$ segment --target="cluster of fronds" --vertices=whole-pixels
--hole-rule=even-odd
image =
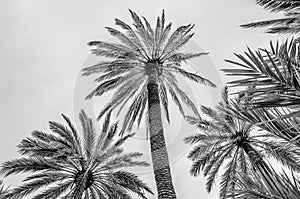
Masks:
[[[225,88],[221,102],[217,105],[215,109],[203,106],[201,108],[202,113],[208,117],[208,119],[200,119],[188,116],[187,119],[190,123],[197,126],[201,132],[195,135],[186,138],[185,142],[195,145],[187,157],[194,161],[190,171],[192,175],[197,176],[202,172],[207,179],[206,188],[209,193],[214,183],[218,173],[222,168],[224,169],[220,183],[220,198],[224,198],[228,197],[228,193],[237,188],[236,180],[239,175],[252,175],[257,170],[269,170],[266,162],[269,157],[275,158],[278,162],[291,168],[299,171],[296,155],[292,149],[280,150],[286,140],[278,138],[269,133],[261,133],[257,132],[257,128],[254,128],[255,122],[236,117],[235,113],[229,110],[234,109],[231,103],[235,102],[237,107],[242,107],[241,99],[237,99],[232,102],[228,99],[228,90]],[[268,178],[267,174],[264,178]],[[242,108],[238,111],[243,111]]]
[[[41,131],[33,131],[32,136],[22,140],[18,146],[19,152],[23,157],[4,162],[1,166],[0,174],[7,176],[23,172],[31,174],[23,180],[24,183],[20,186],[11,190],[7,197],[12,197],[16,199],[22,198],[37,191],[39,193],[30,198],[36,199],[57,198],[83,198],[90,199],[101,198],[105,199],[114,198],[131,198],[130,193],[136,193],[140,198],[145,198],[145,192],[153,193],[146,184],[139,180],[137,176],[121,169],[137,166],[148,166],[147,162],[136,160],[143,155],[137,152],[133,153],[124,153],[122,147],[125,141],[133,135],[133,133],[122,138],[115,139],[118,130],[117,123],[110,125],[110,113],[106,118],[101,133],[96,134],[92,120],[82,111],[79,115],[82,128],[83,138],[81,139],[78,132],[74,127],[69,118],[64,115],[62,115],[68,126],[55,122],[49,122],[52,133],[45,133]]]
[[[276,43],[270,42],[270,50],[264,49],[252,50],[249,48],[243,55],[239,54],[235,54],[240,61],[225,60],[229,63],[236,65],[238,68],[222,69],[226,74],[230,76],[238,77],[238,79],[227,83],[233,87],[238,87],[243,88],[236,93],[244,100],[242,104],[232,101],[229,112],[238,118],[248,122],[260,128],[261,132],[266,132],[272,138],[270,144],[269,149],[273,154],[273,158],[277,159],[280,163],[290,169],[292,177],[288,177],[287,173],[278,174],[270,167],[266,170],[260,168],[251,175],[246,175],[239,173],[235,181],[239,186],[228,195],[228,198],[246,199],[255,198],[267,199],[272,198],[278,199],[299,198],[299,177],[293,173],[299,173],[300,151],[300,127],[299,112],[300,105],[299,101],[300,81],[299,71],[300,65],[300,61],[299,57],[300,53],[299,39],[300,25],[300,0],[256,0],[257,4],[272,12],[283,12],[284,18],[263,21],[246,24],[241,26],[247,28],[268,27],[267,33],[275,33],[292,35],[293,39],[287,39],[281,43]]]
[[[254,22],[241,25],[241,27],[248,28],[268,27],[267,31],[265,32],[270,33],[287,34],[291,35],[292,34],[296,34],[298,35],[300,31],[300,1],[298,0],[256,0],[256,3],[271,11],[272,12],[283,12],[285,17],[276,19]]]
[[[245,176],[239,174],[236,180],[237,185],[238,183],[238,188],[231,193],[233,194],[229,194],[229,197],[233,197],[237,199],[251,199],[255,198],[262,199],[296,199],[300,198],[300,183],[299,178],[292,172],[291,177],[290,178],[284,170],[282,174],[278,174],[273,170],[271,170],[272,175],[276,181],[269,182],[263,181],[260,175]]]
[[[248,105],[254,108],[280,107],[299,108],[300,106],[299,100],[300,84],[300,78],[299,73],[300,61],[299,57],[300,53],[299,44],[293,40],[287,40],[280,45],[277,43],[274,47],[274,43],[270,42],[270,50],[265,49],[261,49],[254,51],[248,48],[248,52],[243,53],[246,55],[235,54],[240,60],[240,62],[230,61],[232,60],[225,60],[228,62],[236,65],[240,68],[228,69],[222,69],[227,75],[240,77],[240,79],[229,82],[229,86],[251,87],[243,90],[238,93],[247,93],[248,98],[253,99],[248,101]],[[295,112],[296,115],[299,112]]]

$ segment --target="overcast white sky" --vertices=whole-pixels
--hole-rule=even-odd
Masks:
[[[153,23],[158,15],[165,9],[167,22],[173,22],[173,29],[179,25],[190,23],[197,24],[194,29],[195,35],[190,49],[210,51],[210,56],[191,63],[204,76],[215,82],[220,88],[213,91],[202,86],[183,83],[183,89],[193,89],[189,92],[192,98],[196,98],[198,104],[212,105],[217,102],[219,90],[228,78],[218,72],[220,68],[230,67],[223,59],[234,59],[233,52],[241,53],[245,50],[247,45],[253,48],[260,47],[268,47],[269,39],[276,39],[275,36],[263,34],[263,30],[245,30],[239,27],[240,24],[257,20],[269,19],[274,16],[255,5],[254,0],[154,0],[150,1],[132,0],[123,1],[111,0],[107,1],[85,0],[0,0],[0,9],[0,111],[1,130],[0,135],[0,163],[17,156],[16,146],[20,140],[30,135],[32,130],[37,129],[48,131],[48,120],[62,121],[59,113],[64,113],[73,119],[77,117],[79,109],[89,106],[96,114],[104,103],[100,100],[85,102],[81,99],[89,92],[86,88],[92,88],[94,84],[80,78],[80,69],[96,60],[89,55],[89,50],[85,43],[91,40],[106,40],[110,38],[109,34],[105,31],[104,26],[114,26],[113,18],[119,18],[131,24],[128,8],[147,18]],[[191,164],[186,158],[188,148],[181,141],[184,136],[191,134],[191,130],[181,119],[176,117],[178,112],[171,106],[172,110],[171,127],[167,126],[165,130],[171,158],[173,176],[178,198],[185,199],[203,198],[210,199],[217,198],[217,188],[210,194],[206,193],[204,178],[200,177],[195,178],[188,175],[188,171]],[[128,146],[129,150],[142,150],[145,154],[145,158],[150,160],[147,142],[144,138],[144,134],[139,134]],[[147,170],[137,170],[142,178],[155,190],[153,177]],[[19,178],[9,178],[5,182],[15,184]]]

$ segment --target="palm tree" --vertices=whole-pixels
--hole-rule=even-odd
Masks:
[[[267,30],[267,33],[272,33],[287,34],[292,35],[296,34],[296,35],[300,33],[300,14],[299,10],[300,6],[300,1],[296,0],[284,0],[286,1],[280,0],[256,0],[256,3],[271,11],[276,13],[279,12],[284,12],[284,17],[282,18],[261,21],[249,23],[241,25],[241,27],[248,28],[269,27]]]
[[[248,52],[245,52],[245,55],[235,54],[240,60],[240,62],[230,61],[232,60],[225,60],[228,62],[238,66],[240,68],[228,69],[222,69],[227,75],[238,76],[240,79],[229,82],[230,86],[246,87],[252,85],[251,89],[246,89],[239,92],[242,93],[246,93],[253,99],[248,101],[248,105],[254,108],[279,107],[292,108],[290,110],[295,112],[286,116],[291,116],[299,114],[300,102],[299,98],[300,86],[300,79],[299,72],[300,63],[299,59],[300,47],[298,43],[293,40],[287,40],[280,45],[278,42],[275,46],[271,41],[270,46],[270,50],[265,49],[261,49],[254,51],[248,48]]]
[[[136,13],[130,10],[133,21],[134,29],[119,19],[115,19],[116,24],[126,31],[123,33],[115,29],[108,27],[106,28],[111,35],[119,40],[121,43],[111,43],[99,41],[92,41],[87,44],[93,47],[92,52],[95,55],[112,59],[112,61],[102,61],[95,65],[88,67],[83,70],[83,75],[87,76],[93,74],[101,74],[95,81],[100,83],[87,97],[88,99],[96,96],[100,96],[108,91],[117,89],[108,104],[99,112],[98,120],[107,112],[115,110],[120,106],[118,114],[126,104],[130,103],[130,106],[125,116],[121,132],[122,136],[126,130],[130,131],[135,121],[139,126],[145,111],[147,114],[147,119],[149,123],[150,139],[150,143],[153,167],[158,194],[158,198],[176,198],[175,190],[173,185],[164,134],[161,115],[161,106],[162,106],[168,122],[170,122],[168,107],[168,91],[173,100],[178,107],[181,114],[185,115],[182,105],[182,103],[186,104],[192,110],[195,115],[199,116],[197,109],[193,103],[185,93],[179,87],[175,74],[177,73],[193,81],[211,86],[215,86],[212,82],[195,74],[186,71],[183,67],[182,63],[194,58],[208,53],[183,53],[178,50],[189,41],[193,35],[191,31],[194,25],[184,25],[179,27],[169,36],[171,29],[171,23],[165,26],[165,16],[163,11],[162,16],[157,18],[156,28],[152,28],[149,22],[143,16],[144,24]],[[148,103],[148,111],[144,110]],[[132,103],[129,99],[133,99]]]
[[[251,175],[255,172],[259,172],[266,179],[273,180],[269,174],[270,169],[265,160],[267,155],[274,158],[283,164],[295,169],[299,169],[293,153],[288,150],[283,152],[277,150],[284,141],[273,136],[268,133],[257,133],[253,124],[238,118],[229,111],[231,107],[228,97],[228,90],[226,87],[222,94],[222,100],[215,109],[203,106],[201,107],[201,111],[210,119],[201,119],[188,116],[186,117],[189,123],[196,125],[202,132],[185,138],[185,142],[195,146],[190,152],[188,156],[193,162],[190,173],[195,176],[199,175],[201,170],[207,178],[206,189],[210,192],[219,172],[223,165],[224,171],[221,177],[220,186],[220,198],[226,198],[230,192],[236,189],[236,179],[238,175]],[[234,101],[242,106],[239,98]]]
[[[17,199],[40,190],[32,199],[58,198],[59,197],[68,199],[75,198],[99,198],[108,199],[112,198],[121,199],[130,199],[130,193],[136,193],[140,198],[145,198],[145,191],[151,193],[150,189],[146,184],[139,180],[137,176],[122,169],[135,166],[148,166],[147,162],[136,160],[143,155],[137,152],[131,153],[124,153],[122,147],[123,143],[134,134],[130,134],[113,142],[118,127],[117,123],[110,126],[110,114],[106,118],[101,132],[97,137],[93,124],[92,119],[88,117],[84,111],[80,112],[79,117],[82,127],[83,135],[83,139],[81,140],[76,130],[68,117],[62,115],[68,125],[66,126],[56,122],[49,122],[50,128],[53,134],[47,133],[40,131],[33,131],[32,136],[22,140],[18,146],[20,154],[26,157],[24,157],[4,162],[1,167],[0,173],[5,176],[16,174],[22,172],[29,172],[33,173],[24,180],[24,184],[13,189],[8,196]]]
[[[291,150],[294,154],[292,158],[296,164],[290,166],[290,163],[283,161],[282,163],[290,168],[292,175],[294,171],[299,172],[300,144],[299,136],[300,128],[300,119],[297,117],[286,117],[286,115],[291,115],[289,111],[283,108],[262,108],[243,110],[239,104],[234,104],[230,109],[234,115],[257,126],[261,129],[269,132],[274,136],[285,141],[279,142],[272,150],[284,156],[289,156],[286,152]],[[281,175],[278,174],[273,170],[269,171],[273,181],[259,177],[255,179],[253,175],[247,177],[242,175],[238,176],[237,183],[240,185],[238,189],[233,191],[236,198],[260,198],[265,199],[274,198],[278,199],[299,198],[299,178],[293,176],[292,181],[287,177],[285,173]],[[273,186],[275,180],[277,188]]]

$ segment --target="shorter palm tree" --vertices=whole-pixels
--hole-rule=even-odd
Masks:
[[[39,131],[33,131],[32,136],[22,140],[18,147],[20,152],[24,157],[4,162],[1,167],[0,173],[5,176],[22,172],[29,172],[33,173],[24,180],[24,184],[12,190],[9,196],[18,199],[37,191],[41,191],[31,199],[61,198],[70,199],[77,198],[94,199],[99,198],[108,199],[112,198],[121,199],[131,199],[130,193],[136,193],[140,198],[145,198],[145,192],[153,193],[146,184],[139,180],[137,176],[122,169],[129,167],[140,166],[148,166],[147,162],[136,160],[143,155],[137,152],[131,153],[124,153],[122,147],[125,141],[134,134],[130,134],[114,141],[117,130],[118,124],[116,123],[110,126],[110,114],[107,115],[101,133],[97,136],[93,124],[92,119],[88,117],[83,110],[79,115],[83,133],[83,139],[80,138],[76,130],[68,117],[62,115],[68,125],[66,126],[56,122],[50,122],[50,128],[54,134],[46,133]]]
[[[250,175],[258,170],[263,174],[265,179],[273,180],[269,173],[269,168],[265,159],[267,154],[286,165],[291,165],[296,167],[297,163],[292,152],[288,151],[282,152],[277,150],[283,141],[268,133],[260,133],[255,130],[255,126],[251,123],[235,117],[235,115],[229,112],[231,105],[228,98],[228,90],[226,87],[222,95],[222,100],[215,109],[203,106],[201,107],[201,111],[210,119],[200,119],[192,117],[186,117],[189,123],[196,125],[202,132],[185,138],[185,142],[196,146],[189,153],[188,158],[194,162],[191,168],[190,173],[195,176],[199,175],[200,171],[207,177],[206,190],[210,192],[220,170],[224,171],[220,183],[220,198],[226,198],[229,192],[233,191],[236,187],[236,179],[238,175]],[[241,104],[239,98],[233,101]],[[224,169],[221,169],[222,165]]]

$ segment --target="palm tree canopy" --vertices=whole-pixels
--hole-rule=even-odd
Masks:
[[[228,90],[226,87],[222,95],[222,100],[215,109],[203,106],[201,108],[202,111],[209,119],[200,119],[188,116],[187,119],[190,123],[196,125],[202,132],[185,138],[185,142],[195,145],[189,154],[188,157],[194,162],[190,171],[192,175],[197,176],[202,171],[203,175],[207,177],[206,187],[208,192],[210,192],[220,169],[223,165],[224,171],[221,177],[220,186],[220,198],[225,198],[227,194],[235,188],[236,184],[235,179],[238,174],[249,175],[255,170],[255,166],[265,161],[266,156],[271,156],[285,165],[292,165],[298,167],[293,154],[288,150],[283,153],[277,149],[281,146],[283,140],[276,138],[268,133],[258,133],[255,129],[253,124],[237,117],[229,111],[231,106],[228,97]],[[235,102],[238,103],[240,99],[236,99]]]
[[[146,18],[141,19],[136,13],[130,10],[134,28],[119,19],[115,19],[116,25],[120,27],[124,32],[109,27],[105,27],[111,35],[119,40],[121,43],[113,43],[98,41],[92,41],[87,44],[93,47],[91,51],[94,55],[112,59],[109,61],[102,61],[92,66],[83,69],[83,75],[86,76],[93,74],[101,74],[94,80],[99,84],[87,97],[88,99],[94,96],[99,96],[113,89],[117,89],[110,101],[100,112],[98,118],[99,119],[106,113],[119,107],[118,114],[129,100],[133,100],[125,117],[122,128],[121,133],[124,133],[125,129],[131,130],[134,122],[137,121],[139,127],[147,102],[147,84],[149,81],[149,75],[154,72],[157,76],[157,83],[159,86],[159,96],[168,122],[170,122],[168,107],[169,100],[167,92],[171,95],[173,100],[178,107],[182,115],[185,115],[182,105],[182,103],[186,104],[193,111],[195,115],[199,116],[197,109],[193,103],[185,93],[177,85],[178,82],[174,74],[177,73],[193,81],[211,86],[215,86],[212,82],[196,74],[184,70],[183,63],[194,58],[208,53],[183,53],[179,51],[194,35],[191,31],[194,26],[191,24],[180,26],[171,34],[171,23],[166,24],[164,10],[162,16],[157,18],[157,22],[154,28],[149,23]]]
[[[284,17],[282,18],[262,21],[249,23],[241,25],[241,27],[247,28],[268,27],[269,27],[266,32],[269,33],[290,34],[298,34],[300,31],[300,11],[299,13],[300,5],[300,1],[298,0],[256,0],[257,4],[262,6],[266,9],[270,10],[272,12],[284,12]]]
[[[62,115],[68,126],[55,122],[49,122],[52,133],[45,133],[41,131],[33,131],[32,136],[22,140],[18,146],[20,154],[26,157],[24,157],[4,162],[1,167],[0,174],[7,176],[24,172],[31,172],[32,174],[23,180],[24,184],[12,190],[10,195],[17,199],[33,193],[41,189],[32,199],[60,198],[102,198],[106,199],[111,198],[131,198],[129,193],[134,193],[142,198],[146,198],[145,192],[153,193],[146,184],[139,180],[137,176],[122,169],[129,167],[140,166],[148,166],[148,163],[136,159],[142,156],[140,152],[125,153],[122,148],[125,141],[133,135],[133,134],[114,140],[119,127],[117,123],[110,125],[110,114],[107,116],[101,131],[97,136],[93,124],[92,119],[88,117],[84,111],[80,111],[79,118],[82,126],[83,138],[82,140],[68,117]]]

